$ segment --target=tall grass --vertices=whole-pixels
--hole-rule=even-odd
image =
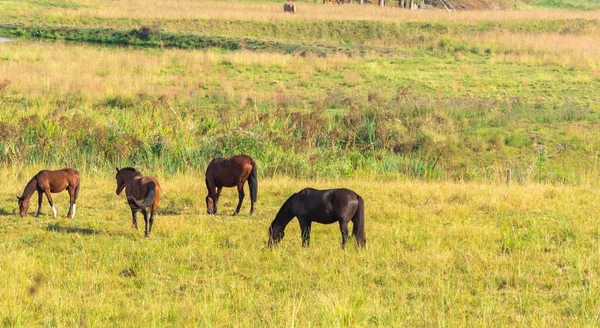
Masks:
[[[371,59],[299,57],[241,52],[123,49],[49,43],[11,43],[0,46],[0,73],[7,81],[2,93],[0,160],[4,165],[29,164],[56,166],[70,165],[93,172],[112,169],[115,165],[135,165],[172,172],[202,170],[212,157],[244,152],[258,159],[264,176],[283,174],[298,177],[327,177],[384,174],[430,179],[487,180],[501,179],[507,167],[513,169],[521,181],[550,181],[576,183],[588,181],[597,149],[597,113],[589,110],[597,85],[593,73],[554,63],[531,66],[529,62],[508,65],[503,57],[487,59],[485,54],[459,53],[462,59],[449,61],[429,55],[428,59]],[[549,159],[543,170],[537,167],[538,149],[545,149]],[[546,93],[535,91],[543,85]]]
[[[212,157],[244,152],[258,159],[264,176],[327,177],[386,175],[425,179],[500,180],[510,168],[518,181],[587,183],[595,181],[597,152],[598,90],[598,25],[593,13],[529,12],[530,20],[524,21],[521,12],[494,14],[486,21],[467,13],[454,16],[465,20],[436,20],[437,12],[417,13],[430,21],[401,20],[405,11],[370,8],[381,13],[400,13],[395,22],[380,16],[369,19],[349,12],[360,6],[336,7],[355,20],[318,19],[262,20],[250,13],[272,4],[180,2],[149,2],[147,8],[134,1],[122,1],[115,6],[132,6],[124,15],[98,2],[39,2],[5,3],[3,31],[19,36],[151,47],[155,49],[77,45],[26,41],[0,45],[1,103],[0,163],[7,166],[26,164],[54,166],[70,165],[94,172],[112,169],[113,165],[132,164],[170,172],[202,170]],[[245,8],[248,14],[243,20],[233,20],[226,14],[199,20],[177,16],[167,19],[144,18],[151,6],[162,6],[158,12],[195,12],[209,13],[212,5]],[[316,5],[327,12],[335,7]]]

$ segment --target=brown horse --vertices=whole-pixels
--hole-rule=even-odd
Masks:
[[[208,191],[208,196],[206,197],[207,211],[208,214],[217,214],[217,204],[223,187],[233,187],[237,186],[239,197],[239,201],[236,209],[233,215],[239,213],[244,196],[244,183],[248,181],[251,199],[251,205],[250,214],[254,213],[254,203],[256,202],[258,185],[257,176],[257,167],[255,162],[251,157],[244,155],[240,155],[227,158],[216,158],[211,161],[207,168],[205,176],[205,180]]]
[[[295,4],[288,2],[284,4],[284,13],[294,13],[296,12],[296,8]]]
[[[354,192],[348,189],[341,189],[319,190],[310,188],[306,188],[294,194],[283,204],[269,228],[269,238],[268,245],[272,246],[277,244],[283,239],[285,227],[296,216],[300,224],[302,239],[302,247],[309,247],[311,226],[312,222],[327,224],[338,222],[342,236],[342,248],[344,248],[348,239],[348,224],[351,220],[353,224],[352,236],[353,234],[359,247],[364,247],[366,244],[366,238],[364,228],[364,202],[361,196]]]
[[[116,194],[119,195],[126,187],[126,195],[132,214],[132,218],[133,228],[137,230],[138,228],[136,215],[138,211],[141,211],[144,217],[145,225],[145,237],[149,236],[151,232],[155,214],[159,202],[161,190],[159,182],[153,177],[144,176],[134,168],[128,167],[120,170],[116,168],[117,172],[116,177],[117,185]],[[148,219],[148,209],[150,209],[150,216]]]
[[[67,189],[70,196],[70,205],[67,217],[74,217],[76,210],[76,198],[77,200],[80,184],[80,177],[78,172],[71,168],[65,168],[63,169],[54,171],[48,170],[43,170],[39,172],[29,181],[24,190],[22,196],[17,196],[20,214],[21,217],[26,217],[29,206],[29,201],[34,192],[38,191],[38,209],[36,217],[40,216],[42,203],[42,194],[45,194],[53,211],[53,217],[57,218],[57,212],[53,204],[51,193],[58,193]]]

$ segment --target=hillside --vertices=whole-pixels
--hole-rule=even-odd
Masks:
[[[101,1],[40,1],[3,3],[1,33],[20,40],[2,45],[3,104],[0,160],[4,165],[74,163],[100,170],[111,169],[114,163],[131,163],[173,172],[202,169],[210,158],[237,152],[252,153],[262,164],[261,175],[284,174],[297,177],[372,175],[382,174],[427,179],[500,180],[510,168],[519,181],[547,181],[579,184],[597,180],[598,133],[600,14],[593,12],[561,11],[459,12],[451,14],[439,10],[411,11],[388,8],[308,4],[298,15],[284,15],[274,3],[241,3],[228,11],[229,3],[180,1],[168,3],[127,0],[106,7]],[[49,155],[49,144],[57,151]],[[81,132],[82,125],[91,129]]]

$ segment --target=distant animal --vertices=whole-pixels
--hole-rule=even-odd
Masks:
[[[284,13],[294,13],[296,12],[296,8],[295,4],[288,2],[284,4]]]
[[[219,198],[223,187],[237,187],[239,201],[236,209],[233,215],[238,214],[245,196],[244,191],[244,183],[248,181],[250,192],[251,203],[250,214],[254,213],[254,204],[257,199],[258,186],[257,173],[257,166],[254,160],[245,154],[226,158],[216,158],[211,161],[206,169],[205,180],[208,191],[208,196],[206,197],[207,211],[208,214],[216,214]]]
[[[29,202],[34,192],[38,192],[38,208],[36,217],[40,216],[42,204],[42,194],[45,194],[52,209],[54,219],[58,216],[50,193],[58,193],[67,189],[70,196],[70,206],[67,216],[70,218],[74,217],[76,210],[76,201],[78,196],[80,185],[80,176],[78,172],[71,168],[65,168],[60,170],[43,170],[39,172],[29,181],[24,190],[22,196],[17,196],[20,216],[26,218],[29,207]]]
[[[271,246],[278,244],[283,238],[285,228],[294,217],[297,217],[300,224],[302,241],[303,248],[309,246],[310,242],[310,234],[312,222],[327,224],[338,222],[340,227],[342,238],[342,248],[344,248],[348,239],[348,224],[351,220],[353,224],[352,234],[360,248],[366,246],[366,237],[364,229],[364,202],[361,196],[349,189],[341,189],[319,190],[310,188],[306,188],[288,198],[279,211],[269,227],[269,238],[268,245]]]
[[[119,195],[125,188],[128,203],[132,213],[132,221],[134,229],[138,230],[137,219],[137,214],[140,210],[144,216],[145,226],[145,237],[149,237],[151,232],[158,204],[160,199],[161,189],[159,182],[155,178],[147,176],[143,176],[140,172],[135,169],[130,167],[120,169],[116,168],[116,179],[117,185],[116,194]],[[150,211],[150,215],[148,218],[148,211]]]

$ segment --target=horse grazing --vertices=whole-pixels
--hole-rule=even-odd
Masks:
[[[284,4],[284,13],[294,13],[296,12],[296,8],[295,4],[287,2],[287,3]]]
[[[78,196],[80,184],[80,177],[78,172],[71,168],[64,168],[64,169],[52,171],[50,170],[43,170],[39,172],[29,181],[24,190],[22,196],[17,196],[20,214],[21,217],[26,217],[29,207],[29,201],[35,191],[38,191],[38,209],[36,217],[40,216],[42,203],[42,194],[45,194],[53,211],[53,217],[57,218],[57,212],[52,200],[51,193],[58,193],[67,189],[70,196],[70,205],[67,217],[71,218],[74,217],[76,210],[76,200]]]
[[[144,176],[134,168],[128,167],[120,170],[116,168],[117,172],[116,177],[117,185],[116,194],[120,195],[124,188],[126,189],[126,194],[129,206],[131,207],[133,228],[138,230],[137,219],[137,212],[141,211],[144,217],[145,225],[145,237],[149,236],[151,232],[157,207],[159,202],[161,189],[159,182],[153,177]],[[150,209],[150,216],[148,219],[148,209]]]
[[[364,229],[364,202],[361,196],[353,191],[346,189],[317,190],[310,188],[306,188],[288,198],[281,208],[272,222],[269,231],[269,247],[277,244],[284,238],[284,230],[288,223],[296,216],[300,224],[303,248],[309,246],[310,240],[310,232],[312,222],[327,224],[338,222],[342,236],[342,248],[344,248],[348,238],[348,222],[352,220],[353,224],[352,233],[359,247],[364,247],[366,244],[366,237]]]
[[[239,213],[244,197],[244,183],[248,181],[251,199],[251,205],[250,214],[254,213],[254,204],[257,198],[258,183],[257,178],[257,166],[254,160],[245,154],[226,158],[216,158],[211,161],[208,166],[205,175],[205,180],[208,191],[208,196],[206,197],[207,211],[208,214],[216,214],[218,201],[223,187],[232,187],[237,186],[239,201],[233,216]]]

